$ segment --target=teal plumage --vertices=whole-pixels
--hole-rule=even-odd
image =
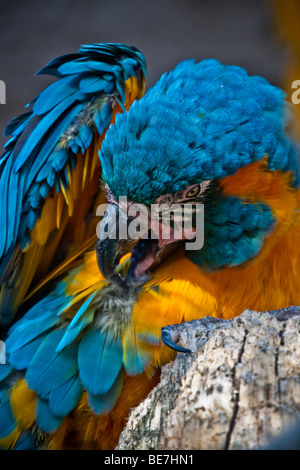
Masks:
[[[193,61],[184,61],[171,72],[164,75],[145,96],[142,100],[135,102],[126,114],[117,116],[116,125],[111,127],[99,153],[103,171],[103,178],[116,198],[125,194],[129,199],[144,203],[153,203],[156,198],[163,194],[174,193],[192,184],[207,180],[219,179],[234,173],[237,169],[269,155],[268,165],[270,169],[290,170],[294,172],[294,184],[298,185],[299,179],[296,147],[282,130],[282,120],[288,121],[287,108],[283,105],[284,91],[270,85],[263,77],[248,76],[246,71],[240,67],[224,65],[213,59],[203,61],[197,64]]]
[[[6,393],[1,397],[0,408],[0,439],[6,436],[11,433],[14,429],[16,425],[15,422],[15,418],[11,410],[10,401],[10,395],[11,395],[10,391],[6,391]]]
[[[197,64],[193,61],[184,61],[160,79],[142,100],[135,102],[126,114],[117,116],[116,125],[110,127],[99,154],[103,170],[103,179],[115,199],[126,195],[129,200],[149,204],[155,203],[162,194],[174,195],[190,185],[209,181],[209,189],[193,201],[204,204],[211,197],[214,201],[214,205],[208,204],[204,219],[204,238],[208,241],[200,251],[187,251],[187,256],[196,264],[210,270],[239,265],[256,256],[260,251],[266,238],[274,227],[275,221],[270,208],[261,204],[247,204],[239,198],[223,196],[216,182],[225,177],[233,174],[240,168],[268,157],[267,167],[271,170],[291,171],[294,188],[299,187],[298,147],[284,131],[282,124],[287,125],[290,117],[284,102],[284,92],[271,85],[262,77],[250,76],[240,67],[225,65],[210,59]],[[253,226],[249,228],[249,219]]]
[[[84,386],[91,395],[102,395],[109,391],[115,382],[123,363],[123,350],[120,338],[114,338],[110,332],[102,333],[96,329],[90,329],[84,336],[80,343],[78,353],[78,365],[80,378]]]
[[[118,77],[122,74],[122,81],[128,80],[131,72],[137,75],[137,64],[145,71],[144,57],[135,49],[120,45],[96,45],[90,46],[82,46],[77,54],[64,56],[57,60],[51,62],[38,73],[49,73],[62,78],[50,86],[33,100],[33,110],[15,119],[6,127],[5,135],[13,135],[4,158],[12,166],[2,166],[0,170],[2,174],[0,184],[7,190],[2,193],[1,207],[4,212],[1,219],[6,224],[2,232],[6,234],[6,238],[1,237],[0,246],[0,256],[6,253],[18,239],[22,241],[27,229],[31,230],[40,214],[43,200],[47,194],[46,181],[50,188],[59,177],[61,172],[79,150],[85,151],[91,142],[94,124],[99,126],[98,130],[101,135],[110,122],[112,113],[112,98],[105,95],[115,92]],[[64,145],[62,136],[70,125],[75,126],[74,118],[78,127],[74,127],[74,132]],[[22,227],[24,233],[19,234],[19,225],[28,213],[27,227]],[[130,63],[120,60],[122,53],[133,55]],[[123,89],[121,99],[124,100],[124,89],[118,84],[118,92]],[[110,63],[98,62],[102,57]],[[15,227],[10,221],[14,214]],[[16,200],[12,199],[15,193]],[[10,203],[7,202],[8,194]],[[26,173],[26,181],[23,180]],[[34,192],[34,198],[30,195]]]
[[[41,216],[47,198],[53,197],[53,193],[65,192],[71,187],[70,170],[78,168],[85,153],[91,146],[93,139],[96,135],[103,135],[111,121],[116,104],[124,110],[126,101],[125,82],[133,77],[137,79],[140,87],[145,73],[145,58],[136,48],[118,44],[94,44],[86,46],[82,46],[77,53],[59,57],[40,70],[37,74],[49,74],[59,78],[38,95],[26,106],[32,109],[12,120],[5,129],[5,135],[12,136],[5,146],[5,152],[0,160],[0,185],[3,189],[0,196],[0,213],[2,224],[2,235],[0,239],[0,281],[3,293],[0,299],[1,310],[0,321],[4,324],[8,324],[16,312],[16,307],[11,299],[12,282],[8,278],[18,277],[18,272],[13,272],[16,268],[15,258],[19,257],[18,266],[23,264],[21,252],[32,244],[32,232]],[[79,198],[80,194],[74,196]]]
[[[283,92],[259,77],[250,77],[245,70],[207,59],[198,64],[186,60],[164,77],[139,101],[135,101],[127,112],[116,116],[115,124],[109,127],[99,153],[108,202],[120,213],[118,197],[127,196],[129,203],[178,202],[182,206],[188,201],[205,204],[204,245],[201,250],[184,251],[183,240],[173,260],[169,250],[167,263],[157,239],[140,239],[131,250],[130,268],[117,265],[129,247],[122,248],[121,240],[99,239],[97,249],[99,273],[95,251],[86,253],[82,264],[67,265],[55,287],[51,286],[9,330],[6,342],[7,368],[2,374],[0,413],[0,436],[7,447],[13,444],[9,437],[19,425],[14,400],[18,395],[17,387],[11,392],[8,386],[21,377],[20,386],[35,401],[34,418],[27,427],[35,439],[31,440],[24,425],[14,446],[21,448],[42,447],[35,435],[36,425],[49,441],[66,432],[66,440],[76,434],[75,444],[105,447],[105,432],[111,433],[114,444],[131,407],[135,405],[135,394],[142,398],[158,377],[157,368],[173,355],[162,343],[160,332],[170,319],[176,323],[206,314],[224,317],[239,314],[246,300],[240,298],[236,281],[259,256],[277,226],[285,234],[290,220],[283,213],[281,204],[274,195],[276,188],[294,205],[289,216],[293,220],[298,207],[296,202],[299,174],[297,163],[297,148],[287,136],[286,127],[288,122]],[[143,57],[136,51],[125,46],[83,46],[78,54],[55,59],[43,70],[61,79],[33,101],[31,113],[17,119],[9,127],[15,139],[7,145],[1,176],[6,185],[22,185],[21,219],[15,218],[3,244],[3,252],[8,255],[16,237],[22,235],[22,244],[36,223],[41,199],[47,195],[48,187],[57,185],[60,192],[70,183],[66,165],[74,165],[74,153],[85,150],[93,140],[92,128],[96,125],[100,134],[106,128],[112,116],[110,96],[113,90],[122,110],[126,99],[123,79],[144,72]],[[151,280],[141,277],[146,272],[134,270],[150,259]],[[260,180],[270,183],[270,198],[265,200],[258,184]],[[243,194],[249,174],[253,185]],[[2,214],[7,223],[10,213],[5,207]],[[246,297],[247,278],[240,292]],[[12,196],[13,205],[21,204],[19,199]],[[118,49],[117,62],[110,55]],[[7,191],[1,199],[6,203],[9,195]],[[117,273],[124,268],[124,277]]]

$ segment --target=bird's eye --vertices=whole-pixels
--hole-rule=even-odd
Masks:
[[[189,198],[196,197],[200,192],[200,185],[194,187],[187,193],[187,197]]]

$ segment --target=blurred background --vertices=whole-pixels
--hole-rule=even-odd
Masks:
[[[243,66],[252,74],[264,75],[272,84],[290,89],[292,81],[298,78],[294,69],[289,69],[295,60],[300,43],[300,27],[296,10],[300,11],[300,0],[148,0],[47,0],[0,0],[0,79],[6,83],[6,105],[0,105],[0,129],[1,135],[8,120],[23,112],[23,106],[54,79],[50,77],[32,75],[55,56],[77,51],[80,45],[95,42],[121,42],[137,46],[145,55],[148,65],[148,89],[166,71],[171,69],[181,60],[188,58],[199,60],[212,57],[220,60],[224,63]],[[7,139],[0,135],[1,147]]]

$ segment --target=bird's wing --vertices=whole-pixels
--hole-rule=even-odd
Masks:
[[[91,44],[80,48],[77,53],[62,56],[55,59],[37,73],[49,74],[59,78],[41,93],[28,105],[32,110],[10,121],[4,133],[11,136],[5,147],[5,152],[0,159],[0,209],[1,215],[0,258],[0,317],[3,324],[8,324],[31,287],[43,278],[59,263],[81,249],[83,241],[92,245],[96,239],[94,222],[89,223],[89,213],[93,212],[96,205],[103,201],[104,195],[100,188],[100,177],[101,173],[98,152],[107,129],[114,120],[117,113],[129,108],[133,101],[144,94],[145,74],[145,58],[136,48],[120,44]]]

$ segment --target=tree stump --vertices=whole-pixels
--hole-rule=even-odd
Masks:
[[[207,450],[267,448],[272,437],[282,434],[294,424],[300,409],[300,307],[292,307],[273,312],[255,312],[247,310],[233,320],[218,320],[211,317],[171,327],[169,331],[173,340],[182,346],[191,349],[191,353],[179,353],[174,362],[166,365],[162,369],[160,382],[137,408],[133,409],[116,449],[129,450],[154,449],[161,450]]]

